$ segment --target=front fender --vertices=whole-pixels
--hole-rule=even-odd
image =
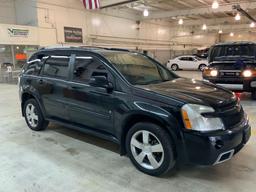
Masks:
[[[152,122],[158,124],[168,131],[169,134],[172,139],[172,141],[176,148],[184,145],[180,145],[183,140],[183,136],[180,125],[178,121],[175,117],[174,112],[173,113],[162,108],[161,107],[143,102],[134,102],[134,109],[129,112],[130,113],[125,114],[123,118],[121,128],[122,126],[122,131],[119,138],[121,141],[121,148],[123,148],[123,150],[121,150],[121,154],[125,154],[125,150],[124,147],[125,143],[126,135],[130,128],[136,123],[143,121],[147,121]],[[178,148],[176,151],[180,151]]]

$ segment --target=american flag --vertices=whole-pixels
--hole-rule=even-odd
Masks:
[[[100,8],[100,4],[99,0],[83,0],[84,7],[87,9],[99,9]]]

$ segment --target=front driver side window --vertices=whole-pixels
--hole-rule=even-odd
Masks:
[[[98,59],[91,57],[77,57],[75,61],[74,69],[73,80],[77,82],[80,82],[88,84],[92,76],[106,76],[108,79],[109,77],[109,76],[108,72],[105,67]]]

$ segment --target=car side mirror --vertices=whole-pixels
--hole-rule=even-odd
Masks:
[[[89,85],[94,86],[92,87],[97,87],[106,88],[108,92],[111,92],[113,89],[113,85],[112,83],[108,81],[107,77],[103,75],[99,75],[95,76],[92,76],[89,81]]]

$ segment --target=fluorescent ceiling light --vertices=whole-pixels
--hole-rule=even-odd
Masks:
[[[255,27],[255,23],[253,21],[250,25],[251,28],[254,28]]]
[[[179,25],[183,25],[184,22],[183,19],[179,19],[178,23]]]
[[[207,25],[205,23],[202,27],[202,30],[207,30]]]
[[[143,12],[144,17],[148,17],[149,16],[149,12],[146,8]]]
[[[218,9],[219,8],[219,4],[217,0],[214,0],[212,4],[212,9]]]
[[[220,28],[219,33],[220,34],[224,33],[223,32]]]
[[[239,13],[237,13],[235,17],[236,22],[237,21],[241,20],[241,17]]]

